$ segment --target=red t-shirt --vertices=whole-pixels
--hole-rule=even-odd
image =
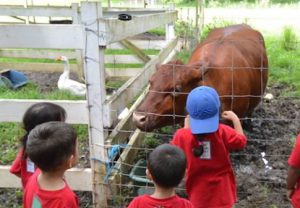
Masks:
[[[288,163],[289,165],[298,169],[300,169],[300,134],[298,134],[295,147],[294,148],[289,158]],[[294,208],[300,208],[300,177],[297,179],[296,188],[291,198],[292,202]]]
[[[158,199],[154,198],[149,195],[141,195],[143,196],[139,196],[133,199],[129,205],[128,208],[194,208],[194,206],[188,200],[178,197],[180,196],[175,195],[171,197],[163,199]]]
[[[247,139],[244,135],[239,134],[232,128],[226,125],[220,124],[218,130],[214,133],[207,134],[203,143],[204,150],[203,154],[199,157],[194,156],[192,150],[193,148],[198,146],[198,142],[195,136],[192,134],[190,129],[183,128],[178,130],[175,134],[171,143],[181,148],[186,153],[187,160],[186,190],[190,201],[191,201],[195,208],[219,208],[232,207],[237,200],[236,191],[236,184],[234,175],[229,156],[229,151],[236,149],[241,149],[245,147]]]
[[[28,157],[23,158],[24,150],[25,149],[21,148],[18,153],[16,159],[14,160],[12,165],[10,169],[10,172],[21,178],[22,185],[23,189],[24,189],[29,179],[34,173],[37,168],[36,167],[32,161],[30,161]]]
[[[39,174],[40,174],[38,170],[29,180],[25,189],[24,195],[23,198],[23,208],[74,208],[78,208],[78,199],[74,192],[69,187],[65,181],[65,187],[62,189],[54,191],[49,191],[40,189],[38,182],[38,178],[37,178]]]

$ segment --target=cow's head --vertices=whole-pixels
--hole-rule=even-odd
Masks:
[[[185,106],[187,95],[192,89],[199,85],[202,76],[205,71],[203,64],[184,65],[181,61],[177,60],[157,67],[157,71],[153,74],[149,81],[150,85],[149,91],[143,101],[136,110],[133,115],[133,121],[138,128],[145,131],[151,131],[154,129],[181,122],[183,120],[185,113]]]

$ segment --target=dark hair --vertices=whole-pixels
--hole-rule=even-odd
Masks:
[[[27,149],[27,154],[32,161],[43,171],[51,171],[55,170],[61,166],[70,156],[76,152],[76,143],[77,135],[75,131],[70,124],[55,121],[53,122],[48,122],[41,124],[37,126],[29,133],[28,138],[26,149]]]
[[[186,168],[186,158],[184,152],[176,146],[168,144],[162,144],[157,147],[150,153],[147,166],[149,171],[150,172],[155,183],[160,186],[166,188],[176,187],[181,181],[184,176]]]
[[[26,148],[26,144],[28,135],[31,130],[36,126],[43,123],[51,121],[65,121],[66,119],[66,111],[60,106],[53,103],[43,102],[39,103],[34,104],[28,108],[23,117],[23,127],[26,132],[26,134],[20,139],[23,147],[24,147],[24,151]]]

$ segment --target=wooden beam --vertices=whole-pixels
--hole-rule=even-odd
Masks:
[[[38,25],[0,25],[0,37],[1,35],[0,44],[0,48],[37,48],[60,49],[83,49],[84,47],[85,39],[83,35],[84,29],[82,25]]]
[[[109,44],[115,42],[122,40],[134,35],[139,34],[168,23],[175,22],[177,17],[177,11],[169,11],[163,13],[138,16],[133,16],[132,20],[128,21],[121,21],[117,19],[100,19],[99,21],[100,25],[103,25],[99,33],[99,44],[104,46]]]
[[[88,124],[89,120],[88,115],[87,104],[85,100],[80,101],[60,100],[35,100],[15,99],[0,99],[0,122],[21,122],[24,114],[27,109],[32,105],[36,103],[43,102],[49,102],[54,103],[61,106],[66,110],[67,114],[67,118],[66,122],[74,124]]]
[[[91,169],[89,168],[82,169],[80,168],[72,168],[68,170],[67,170],[65,174],[66,181],[67,181],[72,190],[81,191],[92,191],[91,176]],[[10,166],[6,166],[0,165],[0,178],[6,180],[0,180],[0,187],[3,188],[22,188],[21,182],[19,178],[9,172]]]
[[[66,56],[69,59],[75,59],[76,57],[75,52],[73,51],[61,51],[45,50],[39,49],[35,50],[31,49],[0,49],[0,57],[19,58],[23,58],[42,59],[53,59],[53,60],[62,55]]]
[[[132,130],[136,128],[132,121],[132,114],[133,112],[142,101],[144,98],[147,92],[147,90],[145,90],[138,98],[130,108],[127,116],[118,123],[113,130],[109,135],[106,141],[106,145],[123,144],[125,143],[127,138],[128,138],[132,131]]]
[[[27,63],[13,62],[7,63],[3,62],[5,63],[0,63],[0,68],[14,69],[22,71],[43,72],[63,72],[63,64],[59,63]],[[70,64],[70,71],[73,72],[77,73],[78,68],[77,68],[78,66],[74,64]]]
[[[166,46],[168,42],[165,40],[150,40],[145,40],[129,39],[131,42],[139,48],[144,49],[155,49],[160,50],[166,47]],[[122,44],[120,42],[116,42],[107,46],[107,48],[112,49],[122,49],[124,48]]]
[[[0,15],[3,16],[32,16],[55,17],[73,17],[74,15],[74,11],[69,7],[63,7],[55,6],[57,7],[51,6],[27,6],[29,7],[25,8],[22,6],[14,6],[10,5],[12,6],[0,6]]]
[[[139,58],[145,63],[146,63],[152,59],[147,55],[139,48],[132,43],[131,41],[125,39],[120,41],[122,45],[123,45],[130,50]]]
[[[93,194],[93,204],[95,208],[107,207],[107,198],[108,196],[106,187],[103,181],[103,177],[105,174],[105,167],[104,163],[107,161],[104,146],[105,132],[103,127],[104,119],[103,111],[106,94],[105,89],[105,78],[104,74],[105,70],[104,59],[104,52],[105,48],[99,46],[99,40],[98,36],[99,26],[96,20],[103,17],[101,3],[99,2],[82,2],[81,11],[81,16],[82,22],[91,22],[86,27],[86,37],[85,41],[86,47],[84,53],[85,58],[84,67],[86,81],[89,87],[87,89],[87,100],[89,108],[89,133],[90,157],[94,159],[91,161],[92,174]]]
[[[12,49],[0,49],[0,57],[13,58],[20,58],[41,59],[54,59],[62,55],[68,57],[70,61],[70,59],[76,59],[78,55],[77,52],[73,51],[61,51],[39,50],[34,50],[26,49],[28,50]],[[134,55],[129,54],[127,55],[118,54],[114,55],[108,55],[105,55],[105,63],[123,63],[127,64],[132,63],[144,63],[142,60]],[[156,55],[150,55],[148,56],[150,59]],[[48,63],[44,65],[52,65],[56,63],[54,63]],[[0,64],[6,64],[6,62],[1,62]],[[36,64],[45,64],[43,63],[33,63]],[[15,64],[24,64],[19,62]],[[23,63],[26,64],[32,64],[30,63]],[[13,62],[10,63],[13,64]],[[58,61],[57,64],[59,63]],[[43,66],[46,67],[48,66]]]
[[[118,187],[119,184],[123,184],[124,182],[124,175],[128,175],[129,172],[132,167],[131,163],[132,164],[139,150],[139,148],[143,142],[145,137],[143,133],[138,129],[136,129],[129,141],[128,143],[128,147],[124,149],[120,157],[116,162],[114,169],[109,179],[113,190],[116,193],[122,189],[122,187]]]

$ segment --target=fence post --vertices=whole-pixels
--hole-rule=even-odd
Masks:
[[[82,61],[83,59],[82,55],[81,50],[75,50],[75,54],[77,66],[77,75],[80,79],[84,81],[83,69],[83,65]],[[72,19],[72,24],[80,24],[81,20],[80,19],[79,11],[78,10],[79,6],[78,3],[72,3],[71,6],[73,12]]]
[[[167,41],[174,39],[175,37],[174,22],[170,23],[169,23],[165,25],[166,37],[165,37]],[[175,9],[175,4],[170,4],[169,9],[170,11],[174,11]]]
[[[104,57],[104,47],[99,48],[99,39],[98,18],[102,17],[102,10],[100,2],[82,2],[81,11],[81,19],[82,23],[85,27],[86,41],[86,45],[84,53],[85,60],[84,63],[85,75],[87,86],[87,99],[89,111],[89,138],[91,162],[93,185],[93,203],[95,208],[107,207],[107,199],[106,186],[103,180],[105,173],[105,169],[104,162],[106,161],[106,157],[104,149],[104,143],[105,137],[103,125],[103,109],[105,98]]]

